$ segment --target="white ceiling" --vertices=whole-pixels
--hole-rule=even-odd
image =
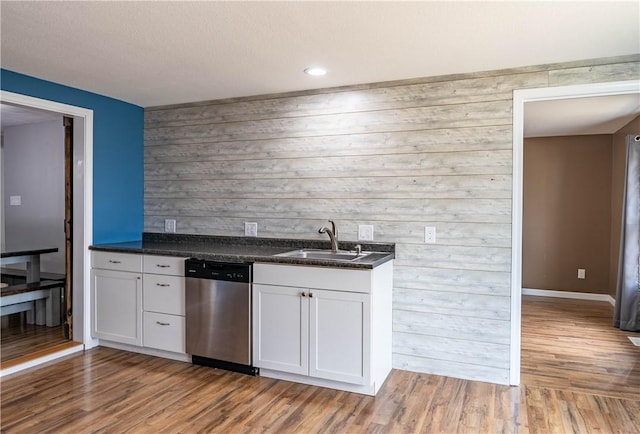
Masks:
[[[640,53],[640,1],[574,1],[564,2],[484,1],[360,2],[284,1],[125,2],[13,1],[2,0],[0,4],[1,67],[7,69],[123,100],[143,107],[430,76],[472,72]],[[325,77],[313,77],[303,74],[304,67],[324,65],[330,71]],[[613,122],[620,122],[620,110],[609,101],[607,113],[617,113]],[[548,106],[531,112],[546,113],[551,120],[557,118]],[[603,124],[612,120],[600,118],[580,122]],[[550,125],[549,121],[536,117],[535,125]],[[561,131],[546,131],[543,135],[563,135]],[[584,100],[580,112],[588,112]],[[619,105],[629,108],[628,99]]]
[[[1,61],[4,68],[109,96],[145,107],[178,103],[447,74],[462,73],[640,53],[640,1],[601,1],[539,2],[489,1],[374,2],[270,1],[138,2],[1,1]],[[327,66],[329,73],[322,78],[306,76],[302,69],[315,64]]]
[[[526,103],[524,113],[524,137],[540,137],[574,135],[613,134],[640,114],[640,93],[601,97],[578,98]]]
[[[0,103],[0,112],[1,128],[2,128],[27,124],[31,124],[56,120],[60,120],[62,125],[62,115],[57,113],[33,108],[29,108],[5,103]]]

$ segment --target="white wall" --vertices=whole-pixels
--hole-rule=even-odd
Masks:
[[[41,256],[41,271],[64,273],[64,195],[65,191],[64,178],[64,130],[61,115],[59,120],[18,126],[6,127],[3,132],[4,140],[2,181],[4,189],[5,239],[6,250],[47,247],[57,247],[60,252]],[[21,196],[21,206],[10,206],[10,196]]]

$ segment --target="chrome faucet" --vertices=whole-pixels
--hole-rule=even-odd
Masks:
[[[325,233],[329,236],[331,243],[331,248],[332,252],[337,252],[338,250],[338,237],[337,228],[334,221],[330,220],[328,221],[332,224],[332,229],[330,229],[324,226],[321,227],[318,232],[321,233]]]

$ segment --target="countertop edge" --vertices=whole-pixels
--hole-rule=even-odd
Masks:
[[[230,262],[270,263],[286,265],[317,266],[331,268],[368,269],[373,269],[387,262],[395,259],[395,252],[382,252],[387,254],[373,261],[360,262],[356,261],[348,262],[325,260],[294,258],[290,258],[278,256],[228,254],[210,253],[198,251],[193,251],[138,247],[128,247],[106,244],[104,245],[93,245],[89,246],[89,250],[119,253],[142,254],[147,254],[164,256],[185,257],[195,257],[200,259]]]

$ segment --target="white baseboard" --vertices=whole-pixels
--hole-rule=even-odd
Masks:
[[[0,377],[2,377],[24,370],[61,358],[75,353],[84,351],[84,345],[77,345],[72,347],[49,354],[45,356],[30,360],[27,362],[7,368],[0,370]]]
[[[132,352],[175,360],[190,363],[192,362],[191,356],[187,354],[177,353],[145,347],[133,345],[118,343],[100,339],[98,344],[101,346]]]
[[[549,290],[526,288],[522,288],[522,295],[527,295],[547,297],[564,298],[588,300],[601,301],[610,303],[613,306],[615,306],[615,299],[611,295],[605,294],[586,293],[565,291]]]

